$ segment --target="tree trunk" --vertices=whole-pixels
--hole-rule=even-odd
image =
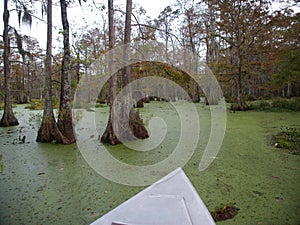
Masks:
[[[78,48],[76,55],[76,80],[77,84],[79,83],[80,79],[80,52]]]
[[[189,10],[186,15],[187,17],[188,24],[189,42],[193,55],[192,67],[193,66],[197,67],[196,68],[196,70],[198,70],[197,66],[198,62],[196,61],[195,60],[196,50],[194,40],[194,35],[192,29],[192,24],[191,17],[192,11]],[[198,103],[200,100],[199,90],[199,86],[198,86],[197,82],[194,82],[193,87],[192,101],[195,103]]]
[[[45,72],[46,70],[45,79],[45,100],[44,109],[41,127],[38,131],[38,133],[36,141],[39,142],[53,142],[53,141],[57,143],[68,144],[69,140],[65,137],[63,135],[58,128],[54,116],[52,105],[52,0],[48,0],[47,5],[47,44],[45,64]]]
[[[32,77],[30,75],[30,61],[27,65],[27,102],[28,104],[31,100],[31,91],[32,91],[31,87],[32,81]]]
[[[112,76],[110,80],[110,114],[108,124],[106,129],[101,139],[102,143],[109,143],[113,145],[116,144],[121,143],[121,141],[129,141],[133,139],[131,133],[137,138],[143,139],[149,137],[148,133],[146,129],[143,124],[143,122],[139,115],[139,112],[133,112],[133,106],[131,89],[127,87],[123,94],[123,95],[127,97],[124,98],[125,101],[121,103],[121,112],[115,112],[112,110],[116,110],[113,106],[115,96],[116,96],[116,76]],[[127,0],[126,7],[125,31],[124,40],[124,45],[123,58],[125,66],[124,69],[122,88],[129,84],[130,80],[130,66],[126,66],[129,59],[129,47],[131,31],[131,22],[132,4],[132,0]],[[108,0],[109,10],[109,45],[111,50],[114,46],[114,39],[113,16],[113,10],[112,1]],[[115,129],[119,129],[114,132],[112,124],[114,122],[115,126]],[[113,61],[113,56],[110,56],[110,65]],[[109,69],[111,75],[112,68],[112,64]],[[116,132],[120,136],[116,138]],[[117,117],[117,118],[112,115],[121,115]],[[116,118],[118,121],[112,121]],[[128,123],[129,120],[129,125],[123,123]],[[127,129],[131,129],[131,132]]]
[[[247,105],[243,99],[242,86],[242,72],[240,64],[238,67],[238,72],[237,89],[237,101],[235,105],[234,103],[231,107],[232,110],[241,111],[245,111],[249,110],[249,106]]]
[[[24,52],[22,55],[22,74],[19,93],[19,102],[20,104],[29,103],[27,102],[28,96],[28,92],[26,91],[25,84],[26,65],[26,58]]]
[[[247,105],[243,99],[242,78],[242,58],[241,54],[240,49],[237,49],[237,64],[238,68],[237,87],[237,100],[236,105],[232,105],[231,108],[233,110],[241,111],[245,111],[249,110],[249,106]],[[238,32],[237,37],[238,35],[237,41],[237,45],[240,46],[241,39],[240,38],[239,29]]]
[[[113,145],[120,143],[114,132],[112,123],[113,121],[114,110],[113,106],[114,100],[116,96],[117,82],[117,75],[116,77],[115,75],[110,77],[109,82],[109,90],[110,94],[109,96],[110,110],[108,122],[106,129],[103,134],[101,138],[101,142],[106,143]],[[114,35],[115,30],[114,29],[114,17],[113,0],[108,0],[108,9],[109,29],[109,50],[112,50],[114,47],[115,38]],[[111,75],[113,71],[114,56],[112,51],[110,51],[109,54],[109,66],[108,64],[109,74]]]
[[[286,97],[289,98],[291,97],[291,84],[290,81],[287,85],[287,90]]]
[[[143,120],[140,118],[139,111],[134,112],[133,105],[132,96],[132,92],[130,88],[126,88],[127,92],[128,93],[124,93],[126,97],[125,101],[122,105],[123,119],[124,122],[128,120],[127,118],[129,117],[129,127],[136,138],[143,139],[149,137],[148,133],[143,123]],[[132,5],[132,0],[127,0],[126,5],[125,31],[124,40],[124,46],[123,59],[126,64],[128,64],[129,58],[131,31],[131,27]],[[124,70],[124,76],[123,74],[124,80],[123,78],[124,83],[123,85],[124,87],[130,83],[131,77],[131,69],[130,65],[126,65]],[[121,130],[123,140],[129,140],[131,139],[130,135],[127,135],[131,132],[127,130]],[[126,125],[121,127],[127,127]]]
[[[0,126],[3,127],[18,125],[19,123],[14,114],[12,108],[12,104],[10,96],[10,90],[11,70],[9,58],[10,56],[10,49],[9,28],[9,17],[8,4],[8,0],[4,0],[4,11],[3,15],[4,27],[3,35],[4,49],[3,55],[4,67],[4,75],[5,81],[4,79],[5,93],[4,112],[2,118],[0,122]]]
[[[169,30],[168,26],[168,22],[166,20],[165,23],[165,55],[167,63],[169,61],[168,52],[168,47],[169,37],[168,30]]]
[[[66,0],[60,0],[61,6],[61,15],[63,30],[63,34],[64,52],[62,64],[61,85],[60,103],[58,121],[58,126],[62,134],[68,139],[70,143],[76,142],[73,126],[72,116],[71,97],[70,73],[70,52],[69,31],[69,27],[67,15],[67,4]]]

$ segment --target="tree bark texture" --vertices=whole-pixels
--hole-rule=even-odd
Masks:
[[[47,3],[47,46],[46,50],[45,69],[45,100],[44,109],[41,127],[38,131],[36,142],[53,142],[65,144],[70,144],[69,140],[61,133],[56,123],[53,111],[52,102],[52,0],[48,0]]]
[[[61,8],[61,15],[63,30],[63,38],[64,52],[62,64],[61,77],[61,86],[60,103],[58,121],[58,126],[63,135],[68,139],[70,143],[76,142],[75,134],[74,133],[72,115],[71,96],[70,73],[70,49],[69,30],[69,26],[67,14],[67,4],[66,0],[60,0]]]
[[[149,137],[148,133],[143,123],[143,120],[140,118],[139,111],[135,112],[133,108],[132,93],[130,86],[126,87],[127,93],[123,93],[126,97],[125,102],[121,104],[123,113],[122,116],[123,117],[121,122],[129,122],[129,126],[121,125],[121,127],[129,127],[132,133],[136,138],[143,139]],[[130,53],[129,55],[130,49],[131,27],[132,5],[132,0],[127,0],[126,7],[125,29],[123,58],[125,65],[123,79],[124,82],[123,87],[130,84],[131,76],[131,69],[130,65],[127,65],[129,61]],[[129,136],[130,131],[126,130],[121,130],[122,140],[129,140],[129,141],[133,138]],[[129,116],[129,120],[127,119]]]
[[[4,49],[3,55],[4,67],[4,76],[5,80],[4,81],[5,91],[4,112],[0,122],[0,126],[4,127],[18,125],[19,123],[14,114],[12,108],[12,104],[10,94],[11,90],[10,88],[11,74],[10,59],[9,61],[10,55],[10,49],[9,28],[9,17],[8,4],[8,0],[4,0],[4,11],[3,15],[4,27],[3,35]]]
[[[196,72],[198,69],[197,67],[198,63],[195,59],[196,54],[196,50],[194,40],[194,35],[195,35],[192,29],[192,15],[193,11],[189,10],[186,14],[187,19],[188,23],[188,29],[189,41],[190,47],[192,51],[193,55],[193,60],[192,65],[196,67]],[[199,88],[198,84],[195,81],[194,83],[193,92],[192,96],[192,100],[194,103],[198,103],[200,101]]]
[[[113,125],[113,119],[114,109],[113,105],[115,97],[116,97],[117,81],[117,76],[111,76],[109,82],[109,96],[110,110],[108,122],[106,129],[103,134],[101,138],[101,142],[106,143],[113,145],[120,143],[114,132]],[[114,26],[114,17],[113,0],[108,0],[108,8],[109,30],[109,50],[111,50],[114,48],[115,39],[114,35],[115,31]],[[109,54],[109,66],[108,64],[109,74],[111,75],[113,70],[114,57],[112,51],[110,51]]]
[[[149,137],[148,133],[146,129],[143,124],[143,120],[139,117],[139,112],[134,112],[133,105],[131,89],[127,87],[128,88],[123,88],[130,83],[130,66],[127,65],[129,61],[129,57],[131,29],[132,0],[127,0],[126,7],[125,31],[124,40],[123,60],[124,62],[124,72],[122,82],[123,80],[122,86],[124,91],[123,95],[126,96],[121,104],[121,109],[116,109],[116,107],[113,107],[114,101],[116,94],[117,80],[116,82],[117,76],[112,76],[110,80],[110,114],[108,124],[104,133],[100,140],[104,143],[109,143],[113,145],[116,144],[121,143],[121,141],[129,141],[134,139],[131,134],[132,134],[137,138],[143,139]],[[113,8],[112,1],[110,0],[108,1],[109,11],[109,45],[111,50],[114,46],[114,36],[113,13]],[[113,72],[113,57],[111,54],[110,57],[109,73]],[[121,110],[120,112],[116,112],[113,110]],[[117,117],[112,115],[121,115]],[[123,124],[128,122],[130,124]],[[118,138],[116,135],[117,133],[119,136]],[[118,129],[117,131],[112,128]],[[112,123],[116,124],[113,126]]]
[[[233,111],[234,110],[241,111],[245,111],[249,110],[249,107],[244,100],[243,98],[242,75],[242,60],[240,55],[240,51],[238,48],[238,55],[237,53],[238,59],[238,66],[237,83],[237,103],[231,107]],[[238,41],[240,40],[239,38]]]

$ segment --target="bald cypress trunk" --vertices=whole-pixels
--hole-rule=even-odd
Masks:
[[[125,97],[123,102],[121,102],[121,112],[115,112],[112,110],[116,110],[113,106],[114,101],[116,94],[116,89],[117,85],[116,78],[118,76],[112,76],[110,80],[110,114],[108,124],[106,129],[101,139],[103,143],[117,144],[123,141],[129,141],[134,139],[133,135],[137,138],[143,139],[149,137],[148,133],[138,112],[134,112],[133,105],[131,89],[128,88],[122,93]],[[126,9],[125,29],[124,42],[123,58],[125,66],[123,72],[122,83],[123,91],[125,86],[129,84],[130,80],[130,66],[126,65],[129,59],[130,42],[131,30],[132,0],[127,0]],[[114,38],[113,15],[113,7],[112,2],[113,1],[109,0],[109,41],[110,49],[114,48]],[[110,75],[112,70],[113,57],[114,56],[110,55],[110,64],[109,69]],[[115,124],[114,128],[119,130],[118,131],[114,131],[113,127],[112,123]],[[119,121],[113,121],[113,119],[117,119]],[[120,136],[118,137],[116,136],[116,132]],[[120,115],[117,118],[116,115]]]
[[[139,111],[135,112],[133,108],[132,93],[130,86],[129,85],[127,89],[127,93],[124,93],[126,97],[125,96],[125,101],[122,105],[122,112],[124,112],[123,116],[123,121],[129,121],[129,128],[134,136],[137,138],[142,139],[149,137],[148,133],[145,127],[142,119],[140,118]],[[124,84],[123,82],[123,87],[130,84],[131,77],[131,70],[130,65],[127,65],[130,59],[130,53],[129,55],[130,49],[131,27],[132,5],[132,0],[127,0],[126,7],[125,31],[124,40],[124,45],[123,60],[125,63],[123,78]],[[130,140],[130,131],[126,130],[122,130],[122,135],[124,140]],[[128,127],[128,126],[121,126],[124,127]]]
[[[19,123],[14,114],[12,108],[12,104],[10,94],[11,90],[10,88],[11,74],[10,59],[9,61],[10,53],[10,49],[9,28],[9,17],[8,4],[8,0],[4,0],[4,11],[3,15],[4,27],[3,35],[4,49],[3,55],[4,67],[4,76],[5,80],[4,81],[5,91],[4,112],[0,122],[0,126],[4,127],[18,125]]]
[[[56,123],[53,111],[52,102],[52,0],[48,0],[47,3],[47,44],[45,64],[45,100],[44,109],[41,127],[38,131],[36,142],[54,142],[59,143],[66,144],[70,143],[68,139],[60,132]]]
[[[74,143],[76,141],[73,126],[72,116],[71,97],[70,73],[70,49],[69,30],[69,26],[67,14],[67,4],[66,0],[60,0],[61,8],[61,15],[63,30],[63,36],[64,52],[62,64],[61,77],[61,88],[60,103],[58,121],[58,126],[62,134],[68,139],[70,143]]]
[[[237,101],[235,105],[234,103],[231,107],[232,110],[243,111],[245,111],[249,110],[249,106],[246,103],[243,98],[242,78],[242,59],[240,51],[240,49],[238,49],[237,54],[238,65],[237,88]],[[238,37],[238,43],[240,43],[240,39]]]
[[[116,96],[117,82],[117,76],[111,76],[109,80],[109,96],[110,110],[108,122],[106,129],[101,138],[101,142],[106,143],[113,145],[120,143],[120,142],[116,136],[113,127],[113,120],[114,110],[113,106],[114,100]],[[114,17],[113,0],[108,0],[108,8],[109,30],[109,50],[111,50],[114,48],[115,37],[114,36]],[[111,51],[109,53],[109,63],[108,67],[109,71],[109,74],[112,74],[113,68],[114,59],[113,52]]]

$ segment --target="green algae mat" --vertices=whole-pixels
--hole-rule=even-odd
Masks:
[[[0,128],[0,151],[1,157],[0,186],[0,224],[89,224],[134,195],[145,188],[126,186],[114,183],[97,174],[87,163],[83,158],[76,144],[65,146],[61,145],[36,143],[35,138],[42,112],[26,110],[23,106],[19,106],[14,109],[20,122],[19,126],[7,128]],[[207,143],[208,133],[202,132],[198,146],[193,156],[183,169],[195,187],[210,212],[223,205],[233,204],[240,209],[234,218],[216,223],[225,225],[234,224],[271,224],[276,225],[287,224],[296,225],[300,224],[300,156],[291,154],[275,147],[271,137],[287,127],[300,127],[300,113],[290,112],[249,112],[228,113],[225,137],[220,152],[210,166],[203,173],[198,170],[199,161]],[[114,157],[127,163],[148,165],[165,158],[171,153],[176,141],[180,124],[173,108],[166,102],[154,102],[146,105],[141,111],[142,116],[146,122],[153,116],[159,117],[164,116],[166,121],[170,120],[167,137],[158,151],[144,152],[134,152],[122,145],[107,147]],[[210,111],[207,106],[198,103],[197,108],[199,112],[202,130],[209,130]],[[95,108],[97,115],[97,124],[100,133],[104,131],[108,113],[108,107]]]

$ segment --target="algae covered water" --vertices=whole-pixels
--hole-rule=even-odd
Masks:
[[[300,157],[278,150],[272,146],[270,136],[277,133],[281,128],[291,126],[300,126],[300,113],[282,113],[250,112],[228,113],[226,133],[221,150],[211,165],[203,172],[198,171],[198,166],[209,136],[210,126],[210,112],[208,107],[197,103],[202,131],[196,151],[184,169],[202,199],[210,211],[222,204],[234,203],[241,209],[235,218],[221,222],[221,224],[299,224],[300,220],[299,212],[300,208]],[[135,187],[118,184],[104,178],[94,171],[83,158],[76,144],[66,146],[54,144],[43,144],[35,142],[36,135],[42,111],[30,111],[21,106],[17,106],[14,110],[20,123],[18,127],[0,128],[0,154],[2,154],[3,170],[0,174],[0,224],[89,224],[143,189],[145,187]],[[180,124],[175,110],[167,102],[154,102],[146,105],[141,111],[142,116],[147,124],[153,116],[163,118],[168,128],[155,134],[158,138],[165,133],[165,138],[153,151],[141,152],[132,151],[123,145],[113,146],[106,146],[114,157],[126,163],[138,165],[149,165],[167,158],[178,141],[180,134]],[[99,135],[105,128],[109,109],[105,106],[96,109],[96,123]],[[87,133],[85,134],[92,140],[97,141],[97,137]],[[82,117],[77,113],[78,120]]]

